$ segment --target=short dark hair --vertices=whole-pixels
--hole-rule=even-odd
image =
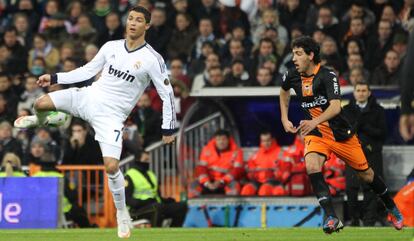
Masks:
[[[362,85],[367,86],[369,91],[371,91],[371,90],[370,86],[368,82],[364,80],[360,81],[359,81],[355,83],[354,88],[355,89],[358,85]]]
[[[138,5],[138,6],[133,7],[129,10],[132,11],[138,12],[143,14],[146,22],[147,24],[150,23],[151,19],[151,12],[150,12],[144,7]]]
[[[228,130],[220,129],[218,130],[214,133],[215,138],[217,136],[225,136],[229,138],[230,138],[230,132]]]
[[[292,42],[291,46],[292,50],[294,48],[303,48],[304,52],[309,55],[312,51],[314,54],[313,62],[316,64],[320,63],[321,59],[320,58],[320,47],[319,45],[315,40],[308,36],[302,36],[297,38]]]
[[[260,131],[260,136],[263,135],[270,135],[272,138],[273,136],[270,130],[266,129]]]

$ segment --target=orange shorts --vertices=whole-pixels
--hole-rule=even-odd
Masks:
[[[329,158],[332,151],[338,158],[339,158],[345,162],[355,170],[363,171],[369,168],[368,163],[364,154],[362,148],[358,139],[355,135],[345,141],[337,142],[329,139],[323,138],[316,136],[310,135],[304,137],[305,143],[305,148],[304,155],[305,155],[311,152],[315,152],[323,155],[327,158]]]

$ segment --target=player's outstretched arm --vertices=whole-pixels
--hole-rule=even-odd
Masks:
[[[45,74],[41,76],[40,76],[37,81],[37,84],[41,87],[46,87],[50,86],[51,82],[51,75],[49,74]]]

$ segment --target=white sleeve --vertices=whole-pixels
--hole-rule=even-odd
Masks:
[[[160,56],[153,60],[149,70],[148,71],[149,76],[154,84],[161,99],[163,103],[162,114],[163,118],[162,119],[162,127],[161,125],[163,135],[171,135],[175,132],[176,116],[174,102],[174,95],[172,87],[167,73],[165,64],[161,56]]]
[[[70,84],[85,81],[97,75],[98,72],[102,70],[105,63],[105,54],[104,54],[107,48],[107,44],[103,45],[94,58],[89,62],[81,67],[80,67],[68,72],[56,73],[57,77],[56,82],[59,84]]]

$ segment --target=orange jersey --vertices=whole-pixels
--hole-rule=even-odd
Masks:
[[[337,76],[330,70],[318,64],[312,76],[302,76],[294,69],[287,71],[283,77],[282,87],[286,92],[291,88],[293,88],[296,94],[300,99],[302,103],[301,105],[305,115],[305,119],[315,119],[325,111],[330,105],[329,101],[336,99],[340,99],[340,87]],[[335,141],[340,141],[348,139],[354,134],[350,124],[342,113],[320,124],[307,135],[312,135],[317,136]]]

